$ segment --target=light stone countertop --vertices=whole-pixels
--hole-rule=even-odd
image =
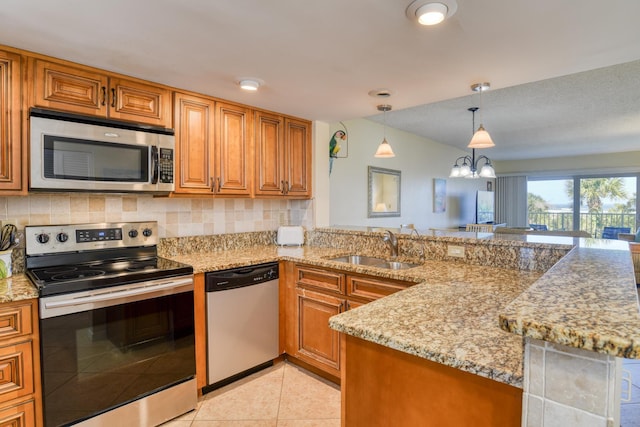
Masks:
[[[582,239],[581,244],[570,252],[529,288],[500,312],[500,324],[503,329],[519,335],[624,358],[640,359],[640,313],[634,273],[627,242],[615,240]]]
[[[8,278],[0,279],[0,303],[4,303],[29,299],[37,298],[39,297],[37,289],[28,278],[25,274],[15,274]]]
[[[330,326],[342,332],[463,370],[522,388],[523,335],[563,344],[631,358],[640,358],[640,319],[633,269],[626,242],[591,239],[554,238],[528,235],[498,238],[514,245],[578,245],[548,272],[523,271],[442,261],[427,261],[421,266],[407,270],[393,270],[351,265],[328,260],[328,258],[346,254],[344,249],[302,246],[279,248],[272,245],[255,246],[239,249],[203,252],[186,255],[171,255],[171,259],[193,265],[195,273],[218,270],[280,260],[284,260],[419,283],[411,288],[331,318]],[[23,274],[0,280],[0,296],[4,302],[38,297],[37,291]],[[499,239],[488,235],[487,241]]]

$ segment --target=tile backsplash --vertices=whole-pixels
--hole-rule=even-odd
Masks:
[[[14,220],[19,229],[23,229],[25,225],[36,225],[154,220],[158,222],[160,237],[179,237],[275,230],[279,225],[301,225],[308,229],[313,227],[313,201],[309,200],[180,198],[154,197],[150,195],[115,195],[80,193],[55,194],[36,194],[20,197],[0,197],[0,220]]]

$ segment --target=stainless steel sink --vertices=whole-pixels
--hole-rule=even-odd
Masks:
[[[341,262],[358,265],[362,265],[375,267],[395,270],[408,269],[418,266],[419,264],[395,261],[389,261],[381,258],[357,255],[346,255],[344,256],[330,258],[331,261]]]

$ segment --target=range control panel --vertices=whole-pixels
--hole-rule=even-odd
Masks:
[[[68,252],[130,247],[153,246],[157,245],[158,240],[157,221],[135,222],[57,225],[33,226],[25,226],[25,235],[26,255],[50,254]]]

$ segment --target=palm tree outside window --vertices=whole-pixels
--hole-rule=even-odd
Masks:
[[[638,210],[636,195],[639,182],[637,173],[617,176],[582,176],[552,179],[542,179],[528,178],[528,208],[529,222],[531,226],[545,226],[550,230],[580,230],[588,232],[594,237],[602,237],[605,227],[615,227],[628,228],[634,233],[637,227],[637,214]]]

